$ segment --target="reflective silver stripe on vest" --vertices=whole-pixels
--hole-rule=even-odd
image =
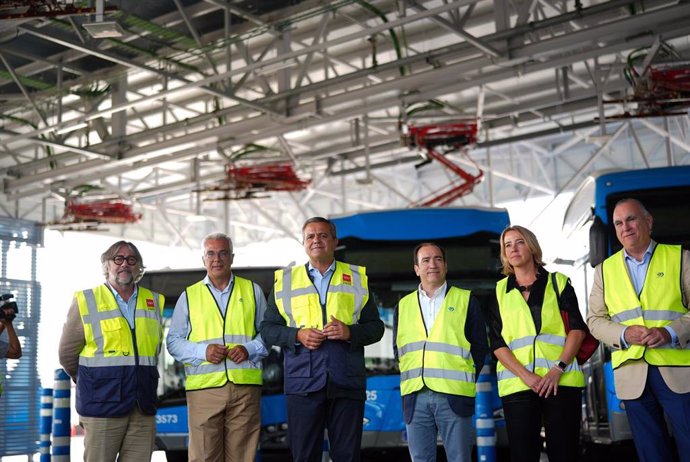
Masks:
[[[159,303],[159,297],[157,293],[151,291],[153,299],[153,309],[137,309],[135,306],[135,321],[137,317],[138,318],[151,319],[156,321],[160,327],[162,323],[162,318]],[[161,327],[160,329],[159,340],[155,356],[158,357],[160,353],[163,343],[163,332]],[[140,359],[139,363],[142,364],[144,363]],[[140,355],[141,359],[145,357]],[[140,292],[138,292],[137,297],[139,296]]]
[[[247,343],[252,340],[252,337],[247,335],[238,335],[240,334],[230,335],[226,334],[224,337],[224,344],[232,343],[233,344],[242,344]]]
[[[136,366],[136,358],[133,354],[128,356],[121,356],[105,357],[101,356],[89,357],[79,356],[79,365],[87,367],[96,367],[119,366]],[[147,366],[152,364],[143,364]]]
[[[526,337],[519,338],[512,341],[508,346],[510,350],[515,350],[523,347],[532,345],[534,341],[535,337],[536,336],[524,336]]]
[[[250,361],[244,361],[238,365],[231,360],[227,360],[218,364],[214,364],[210,363],[206,364],[201,364],[197,366],[190,365],[185,367],[185,372],[189,375],[193,375],[206,374],[220,372],[225,372],[226,368],[235,370],[246,369],[260,370],[260,367],[254,367]]]
[[[576,359],[574,359],[566,368],[564,372],[566,372],[581,371],[582,369],[580,365],[579,365]]]
[[[643,317],[642,309],[638,305],[638,307],[617,313],[615,315],[611,316],[611,320],[615,322],[622,323],[634,319]]]
[[[564,346],[566,338],[563,336],[552,334],[541,334],[536,337],[536,341],[550,344],[560,346]]]
[[[356,289],[354,294],[355,296],[355,301],[354,305],[355,309],[353,315],[352,324],[356,324],[359,319],[360,313],[363,307],[363,303],[364,297],[368,295],[368,288],[364,287],[363,286],[361,274],[355,265],[350,265],[350,269],[352,273],[353,285]]]
[[[497,371],[497,378],[500,382],[500,380],[505,380],[510,379],[518,377],[517,376],[507,369],[503,369],[505,370]],[[534,369],[534,365],[535,364],[531,363],[524,366],[528,371],[532,371]]]
[[[430,351],[437,352],[446,353],[462,357],[466,359],[470,357],[470,351],[456,345],[449,344],[437,342],[427,342],[426,351]]]
[[[417,368],[406,371],[401,371],[400,377],[401,379],[401,383],[407,380],[415,379],[424,375],[424,377],[469,382],[474,383],[475,379],[475,375],[472,373],[453,370],[422,368]]]
[[[684,314],[676,311],[666,310],[644,310],[644,320],[667,321],[671,322],[683,316]]]
[[[158,307],[155,305],[159,304],[155,301],[153,309],[147,309],[135,308],[135,318],[141,318],[154,320],[160,322],[160,315]]]
[[[544,368],[549,369],[556,363],[545,358],[535,358],[535,363],[536,367]]]
[[[222,338],[213,338],[204,340],[204,343],[209,344],[218,344],[222,345],[230,343],[237,344],[243,344],[248,342],[252,340],[251,336],[237,334],[233,335],[227,334]]]
[[[408,380],[414,379],[422,376],[422,368],[416,368],[409,370],[405,371],[401,371],[400,378],[401,376],[401,382]]]
[[[421,350],[423,349],[426,342],[424,341],[417,341],[419,342],[414,342],[406,344],[400,348],[399,347],[398,354],[399,352],[399,357],[401,357],[408,353]]]
[[[425,368],[423,373],[424,377],[431,378],[445,379],[449,380],[462,381],[467,382],[474,383],[475,379],[474,373],[462,371],[442,369],[435,369]]]

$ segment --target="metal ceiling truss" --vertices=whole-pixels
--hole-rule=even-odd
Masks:
[[[122,0],[108,18],[117,20],[126,33],[121,39],[92,39],[80,29],[89,16],[45,17],[0,21],[0,173],[4,178],[0,214],[49,222],[60,218],[65,192],[83,185],[96,185],[117,196],[131,199],[144,215],[142,224],[108,226],[121,235],[194,248],[205,233],[218,230],[231,232],[237,244],[282,236],[296,237],[303,218],[386,207],[403,207],[453,180],[435,163],[418,167],[420,154],[400,145],[399,122],[480,119],[480,141],[469,153],[472,160],[448,153],[453,162],[483,169],[486,180],[456,204],[497,205],[507,201],[570,191],[592,170],[614,166],[624,168],[689,163],[688,114],[653,118],[610,119],[630,109],[623,101],[631,90],[623,74],[628,55],[635,49],[650,49],[648,61],[664,41],[686,60],[690,55],[690,8],[679,0],[592,0],[571,4],[559,1],[473,0],[363,0],[266,2],[266,11],[249,11],[252,2],[181,1],[149,7]],[[306,192],[273,192],[270,197],[239,201],[220,201],[209,192],[224,181],[227,162],[250,143],[261,148],[236,160],[248,165],[290,161],[302,177],[313,180]],[[206,221],[188,221],[201,215]]]

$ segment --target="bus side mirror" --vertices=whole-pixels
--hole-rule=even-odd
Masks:
[[[595,216],[589,232],[589,261],[593,268],[594,267],[604,261],[607,256],[607,231],[606,226],[599,217]]]

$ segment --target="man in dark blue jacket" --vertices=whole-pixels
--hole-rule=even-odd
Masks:
[[[375,304],[369,294],[365,268],[336,261],[333,255],[338,241],[334,224],[324,218],[315,217],[306,221],[303,227],[304,248],[309,258],[308,264],[285,268],[276,272],[274,288],[268,300],[268,308],[261,326],[261,335],[267,344],[282,346],[284,353],[285,376],[284,383],[288,415],[288,438],[294,461],[321,461],[324,429],[328,430],[331,459],[335,462],[359,461],[363,421],[366,381],[364,361],[364,346],[378,342],[383,335],[384,327]]]

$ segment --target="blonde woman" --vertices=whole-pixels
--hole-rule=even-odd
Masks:
[[[507,276],[496,284],[496,301],[490,305],[488,316],[491,348],[498,361],[497,368],[499,395],[502,397],[512,462],[537,462],[540,458],[541,447],[540,432],[543,424],[545,429],[547,454],[550,462],[577,460],[581,403],[581,392],[584,385],[584,376],[574,357],[586,335],[586,327],[579,310],[576,296],[567,276],[559,273],[549,273],[544,268],[541,249],[535,235],[529,230],[520,226],[512,226],[503,231],[500,237],[502,272]],[[568,312],[570,325],[567,335],[560,310]]]

